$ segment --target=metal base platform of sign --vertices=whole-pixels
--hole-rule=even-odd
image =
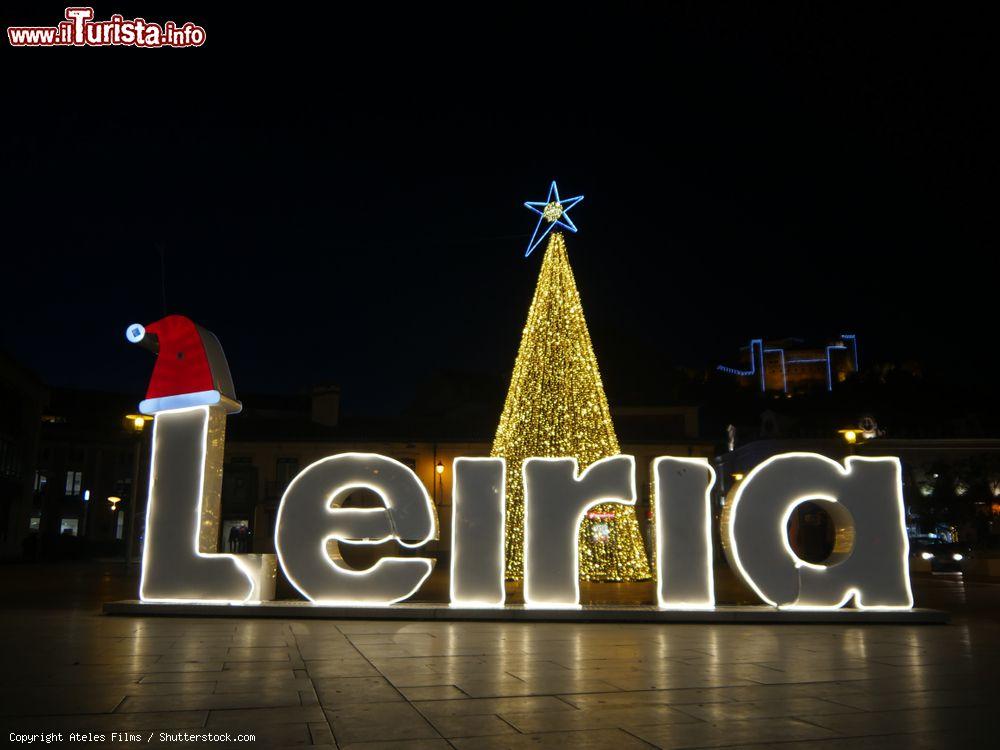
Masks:
[[[471,608],[453,607],[439,603],[407,602],[384,607],[362,606],[329,606],[300,601],[273,601],[242,605],[206,603],[162,603],[125,600],[104,603],[103,612],[109,615],[170,616],[185,617],[257,617],[299,619],[424,620],[447,621],[585,622],[686,623],[780,623],[866,624],[881,623],[908,624],[944,624],[950,619],[947,612],[919,608],[908,610],[862,610],[847,608],[832,610],[779,610],[765,606],[721,606],[711,610],[662,610],[650,605],[585,605],[571,609],[526,608],[522,605],[508,605],[501,608]]]

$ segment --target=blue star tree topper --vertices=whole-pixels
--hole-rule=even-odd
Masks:
[[[528,201],[524,203],[525,207],[538,214],[539,218],[525,254],[527,258],[532,252],[553,229],[558,226],[575,233],[579,230],[568,215],[569,210],[582,200],[585,196],[581,195],[563,200],[560,198],[556,182],[554,180],[550,186],[547,199],[543,201]]]

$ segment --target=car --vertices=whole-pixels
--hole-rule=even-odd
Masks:
[[[929,565],[931,572],[960,572],[962,568],[962,561],[971,557],[971,550],[965,545],[955,542],[947,542],[937,537],[925,536],[910,538],[910,558],[915,564],[916,570]]]

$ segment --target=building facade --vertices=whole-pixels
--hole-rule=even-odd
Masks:
[[[491,443],[487,441],[441,441],[371,440],[346,438],[338,440],[227,441],[222,503],[222,540],[228,544],[231,529],[247,526],[253,539],[250,549],[257,552],[273,552],[274,522],[280,500],[291,479],[310,464],[327,456],[347,452],[378,453],[395,459],[411,468],[423,482],[437,510],[441,538],[424,549],[431,553],[449,553],[451,540],[452,468],[454,459],[463,456],[489,456]],[[674,455],[712,457],[713,449],[709,443],[681,441],[665,442],[622,442],[621,450],[636,458],[638,500],[636,512],[648,543],[649,495],[649,468],[654,458],[663,455]],[[365,491],[358,491],[345,503],[345,507],[374,507],[378,500]],[[377,557],[387,551],[378,547],[355,551],[354,558]]]
[[[247,551],[274,552],[274,524],[279,502],[290,481],[311,463],[331,455],[348,452],[378,453],[395,459],[412,469],[424,484],[436,507],[440,537],[422,550],[447,558],[451,539],[452,467],[455,457],[489,456],[492,440],[483,436],[471,439],[452,435],[436,440],[425,437],[435,432],[433,421],[418,426],[401,422],[366,424],[330,418],[340,412],[329,403],[317,406],[316,397],[330,401],[332,393],[325,391],[308,399],[245,399],[246,413],[230,417],[226,446],[222,496],[222,540],[224,548],[234,543],[239,547],[245,526],[250,539]],[[653,459],[659,455],[713,456],[713,444],[698,439],[698,412],[694,407],[613,410],[623,452],[636,457],[639,523],[649,544],[649,468]],[[344,546],[345,560],[360,567],[397,548],[395,542],[380,546]],[[346,507],[375,507],[381,501],[365,490],[354,493],[345,502]]]
[[[443,426],[438,420],[341,420],[338,388],[324,387],[302,396],[247,396],[243,412],[228,417],[221,502],[220,552],[274,552],[274,522],[281,497],[292,479],[313,462],[338,453],[361,452],[384,454],[410,467],[422,481],[437,510],[440,535],[421,552],[447,558],[451,545],[452,460],[462,456],[489,456],[492,440],[473,427]],[[29,542],[25,550],[27,558],[142,555],[152,423],[136,420],[134,397],[57,389],[45,411],[33,417],[40,426],[39,446],[22,525]],[[634,407],[612,412],[622,440],[621,451],[636,456],[639,522],[649,543],[649,464],[658,455],[713,456],[713,445],[698,439],[698,409],[691,407],[639,409]],[[385,554],[399,552],[394,542],[379,546],[343,545],[347,563],[364,568]],[[361,489],[346,500],[346,507],[373,507],[382,503],[374,494]]]
[[[128,416],[134,406],[126,396],[60,389],[53,389],[50,403],[41,417],[41,429],[28,526],[29,543],[25,551],[25,557],[120,556],[126,552],[129,528],[135,529],[134,520],[143,510],[148,469],[148,425],[138,415]]]
[[[0,558],[17,558],[23,555],[25,543],[29,536],[31,511],[36,483],[34,471],[37,457],[42,413],[48,394],[39,378],[0,351]]]

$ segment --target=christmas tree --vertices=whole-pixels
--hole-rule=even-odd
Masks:
[[[516,360],[513,375],[491,454],[506,458],[507,475],[506,542],[506,577],[515,581],[523,576],[524,499],[521,472],[523,460],[529,457],[577,457],[580,471],[601,458],[618,454],[620,450],[562,233],[551,233]],[[588,511],[580,529],[580,575],[583,580],[612,581],[632,581],[650,578],[649,565],[633,508],[607,503]],[[559,204],[557,194],[555,203],[549,203],[543,217],[553,223],[565,206]]]

